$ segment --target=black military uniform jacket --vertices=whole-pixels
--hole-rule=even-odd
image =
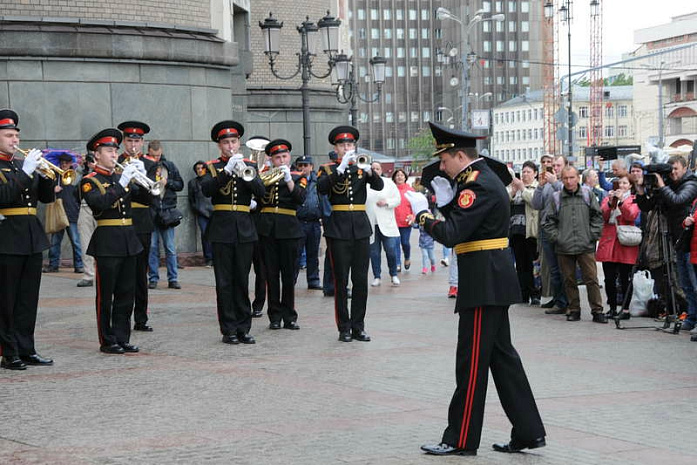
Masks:
[[[384,184],[382,178],[374,174],[369,176],[354,164],[349,165],[343,175],[338,173],[337,169],[339,164],[335,162],[320,166],[318,174],[318,190],[320,194],[327,195],[332,207],[342,205],[347,207],[348,211],[339,211],[333,210],[324,227],[324,237],[348,240],[355,239],[363,239],[372,235],[372,228],[365,209],[365,205],[367,193],[367,183],[374,190],[379,191],[383,189]],[[360,205],[362,210],[350,210],[352,205]]]
[[[208,171],[201,183],[202,192],[206,196],[211,198],[214,208],[209,225],[205,234],[207,240],[211,242],[228,243],[247,243],[256,241],[258,238],[254,222],[248,210],[253,195],[258,198],[263,197],[266,191],[265,187],[258,175],[252,181],[246,182],[234,174],[230,175],[224,169],[228,160],[218,159],[207,162]],[[231,210],[218,210],[215,206],[231,205]],[[236,206],[247,207],[247,211],[235,211]],[[257,167],[252,161],[245,160],[248,166]]]
[[[110,173],[97,166],[94,171],[83,178],[80,185],[80,189],[83,197],[91,209],[98,225],[93,234],[86,253],[96,257],[118,257],[133,256],[142,252],[143,248],[137,237],[134,225],[123,225],[128,220],[132,220],[132,213],[131,202],[148,203],[151,194],[131,181],[127,189],[123,188],[118,182],[121,174]],[[105,226],[99,225],[102,220],[122,221],[122,225]]]
[[[46,179],[35,173],[30,178],[21,168],[22,162],[18,160],[6,160],[3,156],[0,160],[0,214],[3,209],[18,208],[23,209],[36,208],[38,202],[50,203],[56,199],[54,191],[55,181],[50,179]],[[29,255],[41,252],[50,246],[43,227],[36,214],[30,215],[8,215],[0,223],[0,254],[7,255]]]
[[[138,205],[131,205],[132,211],[133,226],[135,230],[136,234],[144,234],[151,233],[155,230],[154,226],[153,215],[150,208],[152,201],[152,196],[148,196],[147,203],[143,203],[136,201],[134,202]],[[145,158],[142,154],[138,154],[137,159],[143,162],[147,177],[154,180],[155,172],[157,164],[151,160]],[[122,163],[130,156],[123,152],[118,159],[118,163]]]
[[[482,158],[474,162],[456,177],[456,192],[452,201],[440,209],[445,218],[444,222],[436,220],[427,212],[419,212],[417,219],[436,240],[448,247],[454,247],[459,244],[492,239],[508,239],[510,215],[510,201],[505,186]],[[520,301],[520,291],[517,277],[509,247],[458,253],[458,294],[455,312],[465,308],[485,306],[506,306]]]
[[[295,215],[283,214],[288,212],[273,213],[269,210],[277,209],[288,210],[295,212],[305,202],[307,180],[298,173],[291,173],[295,185],[294,190],[290,192],[286,183],[282,179],[266,187],[266,194],[259,201],[258,208],[260,212],[257,221],[257,231],[259,235],[281,239],[298,239],[305,236],[299,220]]]

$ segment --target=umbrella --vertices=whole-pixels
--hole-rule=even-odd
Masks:
[[[431,183],[436,176],[441,176],[449,179],[448,175],[439,168],[441,160],[437,159],[423,167],[421,178],[421,184],[426,186],[432,192]],[[501,180],[505,186],[509,185],[513,179],[506,164],[489,157],[481,156],[486,162],[489,167]]]
[[[66,154],[70,156],[72,160],[71,164],[74,165],[78,163],[81,157],[80,155],[70,150],[60,149],[52,149],[51,148],[43,150],[43,157],[48,161],[52,163],[57,166],[60,164],[59,159],[62,155]]]

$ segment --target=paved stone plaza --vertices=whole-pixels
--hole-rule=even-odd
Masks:
[[[297,301],[301,331],[269,331],[267,318],[254,320],[252,331],[258,344],[231,346],[221,343],[216,319],[213,269],[190,267],[180,271],[181,290],[158,289],[151,292],[151,333],[133,333],[132,342],[142,347],[139,354],[114,356],[99,353],[95,323],[94,288],[75,288],[79,276],[66,269],[43,277],[37,334],[37,351],[56,360],[54,367],[30,367],[24,372],[0,371],[0,463],[5,464],[381,464],[477,463],[482,464],[697,464],[697,449],[692,442],[697,421],[697,346],[687,334],[671,335],[648,329],[617,331],[613,325],[591,324],[587,304],[580,323],[566,322],[563,316],[546,316],[540,308],[512,306],[513,339],[522,357],[547,429],[547,447],[526,454],[506,455],[491,451],[491,443],[508,439],[510,428],[491,383],[479,456],[436,458],[420,453],[420,444],[439,440],[446,423],[447,408],[454,385],[454,356],[457,326],[453,300],[447,299],[447,269],[440,267],[434,275],[421,276],[417,257],[411,271],[402,273],[402,287],[370,288],[367,327],[372,343],[339,343],[334,322],[333,300],[306,288],[304,273],[299,278]],[[626,326],[655,322],[631,320]]]

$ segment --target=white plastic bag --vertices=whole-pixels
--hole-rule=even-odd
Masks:
[[[653,289],[654,285],[654,280],[652,279],[648,270],[644,270],[642,271],[638,271],[634,274],[632,283],[633,285],[633,289],[632,298],[629,306],[630,314],[633,316],[647,316],[647,303],[654,295]]]

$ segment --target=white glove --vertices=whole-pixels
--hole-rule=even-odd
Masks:
[[[23,164],[22,169],[27,175],[31,176],[37,168],[40,159],[42,155],[41,151],[37,149],[32,149],[26,156]]]
[[[364,172],[369,175],[372,176],[372,167],[370,164],[367,168],[363,169]]]
[[[282,173],[284,174],[284,178],[283,179],[285,183],[289,183],[292,180],[291,173],[289,166],[285,165],[281,165],[279,168]]]
[[[143,174],[147,174],[145,168],[144,164],[141,160],[137,159],[132,159],[129,163],[129,165],[134,165],[137,169],[139,171]]]
[[[135,175],[139,168],[130,163],[124,169],[118,182],[124,188],[126,188]]]
[[[356,158],[356,154],[355,151],[350,151],[352,152],[347,152],[343,157],[341,162],[337,170],[342,176],[346,170],[351,162],[354,162]]]
[[[439,208],[451,202],[454,196],[454,191],[452,186],[449,180],[440,176],[435,176],[431,183],[431,186],[435,194],[436,198],[436,203]]]
[[[426,197],[421,193],[413,191],[407,191],[405,194],[406,199],[408,200],[415,215],[424,211],[428,211],[428,201]]]
[[[231,175],[234,173],[236,164],[241,161],[244,159],[243,158],[242,154],[236,154],[229,158],[229,159],[224,169],[227,173]]]
[[[253,199],[251,199],[250,202],[250,210],[255,210],[257,206],[257,202]]]

